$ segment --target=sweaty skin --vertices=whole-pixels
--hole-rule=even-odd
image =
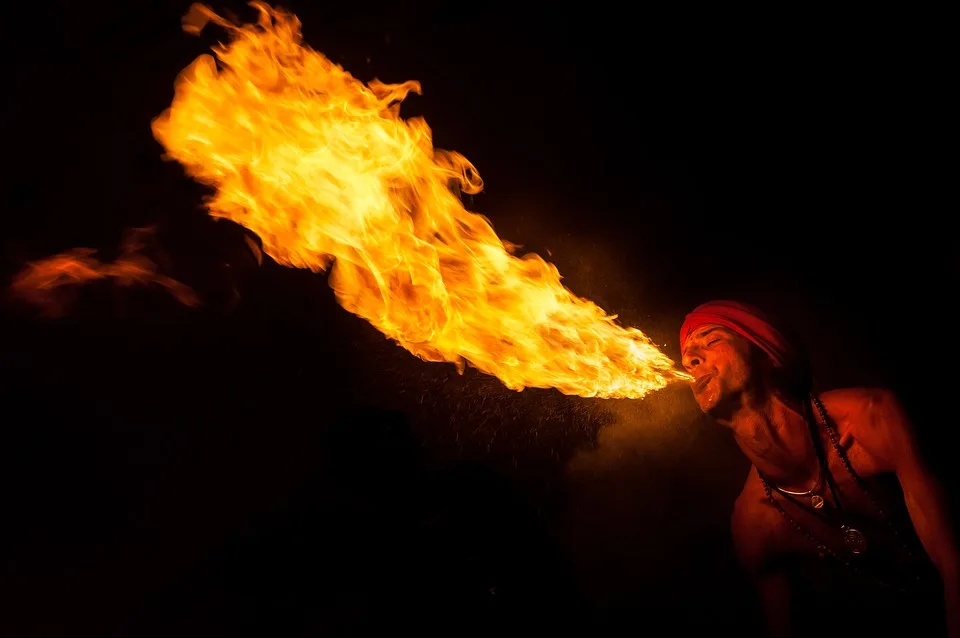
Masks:
[[[818,553],[811,541],[792,527],[768,500],[757,470],[779,487],[797,491],[809,490],[816,482],[818,462],[811,434],[803,415],[804,406],[777,389],[771,361],[747,339],[724,327],[708,324],[695,329],[682,345],[682,365],[697,379],[690,385],[700,409],[732,432],[737,443],[753,465],[733,511],[731,529],[739,558],[760,586],[771,635],[790,636],[791,591],[783,557]],[[960,638],[960,593],[956,539],[947,512],[947,500],[942,489],[921,459],[910,421],[893,393],[882,389],[853,388],[822,393],[820,397],[828,415],[837,428],[840,443],[855,471],[866,481],[886,475],[897,477],[914,531],[942,579],[948,636]],[[864,498],[835,453],[828,453],[828,466],[838,485],[844,509],[863,517],[878,517],[868,500]],[[833,547],[843,547],[841,531],[799,506],[784,500],[783,507],[808,530]],[[823,436],[823,445],[831,452],[829,439]],[[828,491],[819,492],[832,504]]]

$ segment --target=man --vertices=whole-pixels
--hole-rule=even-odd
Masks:
[[[759,586],[770,636],[839,635],[909,632],[911,636],[942,635],[944,622],[951,638],[960,638],[960,593],[957,544],[948,516],[946,496],[920,458],[910,421],[893,394],[885,390],[857,388],[815,393],[805,357],[760,310],[737,302],[717,301],[699,306],[686,317],[680,336],[683,366],[693,375],[692,392],[701,410],[729,430],[753,465],[734,507],[731,529],[737,554]]]

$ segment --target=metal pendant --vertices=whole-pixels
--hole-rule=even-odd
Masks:
[[[853,554],[859,554],[865,550],[867,545],[865,536],[858,529],[845,526],[842,529],[844,533],[844,542]]]
[[[824,500],[821,496],[817,495],[813,495],[811,498],[811,504],[813,508],[819,510],[824,506]]]

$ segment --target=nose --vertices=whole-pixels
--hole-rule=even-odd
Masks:
[[[703,363],[701,355],[694,348],[685,352],[682,357],[682,365],[688,372],[692,373],[697,367]]]

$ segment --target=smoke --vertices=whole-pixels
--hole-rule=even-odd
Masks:
[[[596,447],[579,451],[566,466],[568,502],[564,518],[564,534],[585,594],[597,605],[632,609],[640,602],[668,607],[693,595],[707,597],[730,584],[724,580],[730,572],[728,527],[731,508],[745,476],[744,460],[728,432],[701,414],[688,388],[675,384],[640,401],[610,401],[606,407],[613,418],[598,432]]]
[[[568,472],[575,478],[579,475],[596,475],[615,472],[633,465],[661,461],[672,462],[670,458],[682,455],[696,442],[699,427],[703,421],[692,399],[688,387],[674,385],[653,394],[642,401],[609,401],[604,404],[610,415],[610,422],[599,431],[595,448],[581,450],[573,457],[568,465]]]

